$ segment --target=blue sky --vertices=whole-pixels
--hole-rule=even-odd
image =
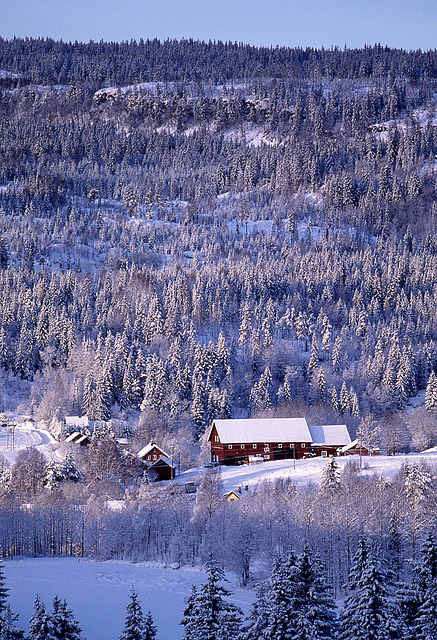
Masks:
[[[328,47],[332,45],[354,47],[377,43],[408,49],[437,49],[437,0],[180,0],[1,0],[0,19],[0,35],[4,37],[45,36],[66,40],[124,40],[144,38],[181,38],[235,40],[257,45],[274,45]]]

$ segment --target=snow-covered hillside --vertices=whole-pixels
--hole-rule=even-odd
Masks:
[[[221,466],[220,471],[225,491],[236,490],[240,487],[243,492],[246,487],[252,491],[260,481],[272,481],[282,478],[290,478],[298,487],[310,483],[318,484],[322,470],[326,463],[326,458],[318,458],[302,460],[286,460],[263,462],[257,464],[229,467]],[[35,447],[48,457],[54,457],[59,446],[59,442],[46,430],[33,425],[29,422],[24,426],[16,426],[14,436],[14,446],[11,445],[11,433],[8,437],[6,428],[0,428],[0,453],[9,463],[13,463],[19,451],[28,447]],[[422,453],[412,453],[405,455],[388,456],[382,455],[362,458],[362,469],[360,473],[364,476],[379,474],[385,478],[391,480],[405,464],[411,464],[416,461],[423,461],[432,467],[437,467],[437,451],[430,450]],[[177,483],[198,482],[205,470],[202,466],[184,472],[176,478]],[[348,462],[354,461],[359,465],[359,456],[349,456],[336,458],[340,473]]]
[[[29,423],[25,426],[17,426],[14,430],[13,436],[5,427],[0,427],[0,455],[10,463],[14,462],[19,451],[29,447],[34,447],[49,457],[52,457],[55,450],[59,444],[56,440],[47,430],[35,427]]]
[[[290,478],[298,487],[310,483],[318,484],[323,468],[326,464],[326,458],[319,457],[307,460],[285,460],[269,462],[263,462],[253,465],[245,465],[233,467],[221,467],[220,472],[225,491],[237,490],[240,486],[243,492],[246,486],[252,491],[260,481],[273,481],[280,478]],[[437,467],[437,452],[416,453],[405,455],[363,457],[361,474],[365,476],[376,474],[390,480],[398,473],[404,464],[412,464],[419,461],[425,462],[432,467]],[[199,480],[205,469],[194,469],[183,473],[177,477],[177,481],[183,483]],[[359,456],[349,456],[336,458],[340,473],[348,462],[353,461],[359,464]]]

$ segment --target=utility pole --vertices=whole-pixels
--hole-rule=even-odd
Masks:
[[[17,425],[15,421],[11,420],[7,420],[7,450],[14,450],[15,444],[15,429]]]

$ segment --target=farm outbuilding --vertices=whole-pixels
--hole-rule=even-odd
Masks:
[[[86,429],[89,429],[90,425],[89,420],[87,415],[82,416],[65,416],[64,420],[66,428],[70,430],[74,429],[77,431],[82,431]]]
[[[379,447],[369,447],[364,444],[357,439],[356,439],[347,445],[341,448],[338,455],[359,455],[364,456],[375,455],[379,455],[380,451]]]
[[[71,444],[77,444],[83,446],[87,446],[91,443],[91,439],[89,435],[80,433],[80,432],[75,431],[66,438],[65,442]]]

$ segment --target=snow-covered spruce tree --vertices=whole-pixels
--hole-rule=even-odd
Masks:
[[[261,585],[257,593],[257,598],[251,608],[249,616],[248,615],[249,624],[245,626],[241,633],[240,640],[258,640],[264,638],[269,621],[269,605],[267,597],[267,585]]]
[[[154,640],[156,637],[156,629],[150,611],[144,617],[137,593],[132,588],[130,595],[130,601],[126,608],[126,615],[124,628],[118,640]]]
[[[44,603],[40,599],[38,594],[35,599],[34,607],[34,611],[29,621],[29,625],[28,640],[47,640],[50,636],[50,626],[49,617],[47,614]]]
[[[154,640],[156,637],[157,629],[154,623],[150,610],[144,615],[144,631],[143,640]]]
[[[68,609],[65,599],[61,600],[56,595],[53,601],[52,613],[49,620],[49,635],[47,636],[47,640],[82,640],[82,633],[78,623],[75,619],[72,611]]]
[[[18,615],[12,613],[9,604],[7,604],[2,614],[0,630],[0,640],[24,640],[24,635],[23,631],[19,630],[16,625],[16,621],[18,620]]]
[[[193,584],[191,592],[187,599],[187,603],[183,613],[183,618],[181,622],[185,629],[183,637],[192,640],[200,640],[203,631],[199,622],[201,618],[199,602],[199,594],[196,586]]]
[[[2,618],[7,606],[7,602],[9,590],[5,585],[6,584],[4,572],[4,565],[0,562],[0,619]]]
[[[404,489],[408,505],[408,515],[406,532],[410,539],[412,547],[413,559],[415,559],[418,548],[418,542],[421,532],[427,528],[429,523],[430,513],[429,496],[433,489],[433,479],[429,468],[422,462],[413,462],[413,465],[405,465],[404,474]]]
[[[261,591],[250,615],[251,623],[244,631],[242,640],[325,640],[336,636],[335,607],[330,589],[326,583],[323,568],[319,559],[313,557],[307,546],[297,559],[291,551],[285,563],[280,557],[275,558],[269,585]]]
[[[365,540],[361,539],[355,556],[348,585],[349,591],[341,617],[340,632],[340,640],[387,640],[392,637],[392,632],[395,628],[394,617],[394,611],[388,587],[391,581],[390,575],[377,560],[371,552]]]
[[[268,596],[268,623],[265,629],[263,637],[270,640],[290,640],[293,638],[294,614],[294,601],[296,594],[296,588],[295,575],[297,571],[295,555],[290,551],[286,563],[279,557],[275,558],[270,581],[270,586]]]
[[[184,640],[235,640],[238,636],[240,631],[242,611],[226,598],[232,593],[219,584],[225,577],[223,569],[213,559],[206,563],[207,581],[199,590],[193,589],[187,603],[181,623],[185,628],[184,635]]]
[[[412,584],[401,584],[397,593],[397,602],[402,635],[403,640],[428,640],[437,636],[437,546],[433,536],[429,535],[423,545],[420,563],[415,565]]]
[[[297,560],[295,577],[296,583],[296,591],[294,605],[294,627],[293,640],[324,640],[337,637],[337,626],[335,616],[335,606],[330,588],[326,583],[323,566],[318,557],[312,557],[309,548],[305,547],[302,553]]]
[[[80,480],[80,472],[77,467],[75,461],[73,454],[70,452],[68,452],[60,466],[60,470],[62,474],[62,480],[75,483]]]
[[[437,411],[437,377],[434,371],[432,370],[427,383],[425,394],[425,407],[428,412],[433,412]]]
[[[335,494],[339,492],[341,488],[340,478],[340,474],[338,470],[338,465],[334,457],[331,457],[323,468],[321,477],[319,487],[320,492],[326,495],[331,495]]]

